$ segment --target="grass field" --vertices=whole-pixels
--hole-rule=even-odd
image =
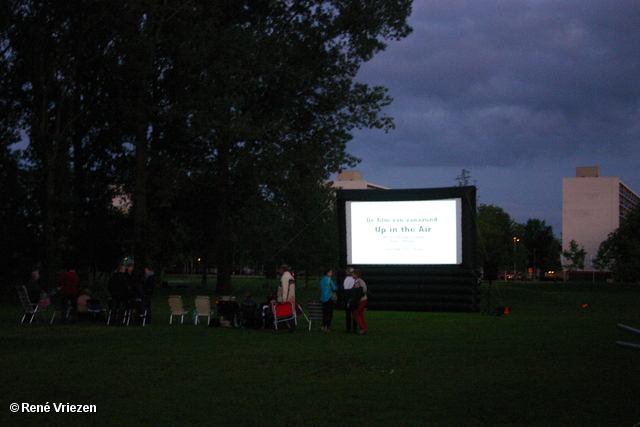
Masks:
[[[370,336],[344,335],[344,312],[336,311],[332,334],[308,330],[303,318],[295,334],[275,334],[265,330],[238,330],[168,322],[167,294],[180,294],[192,305],[195,294],[213,294],[213,288],[197,288],[197,279],[173,278],[171,284],[185,287],[160,290],[154,300],[154,322],[148,327],[115,328],[92,322],[73,324],[18,324],[22,313],[17,301],[0,305],[2,372],[0,421],[2,425],[101,426],[105,425],[322,426],[633,426],[640,422],[640,408],[635,399],[640,393],[640,352],[615,346],[616,341],[640,342],[640,337],[617,329],[617,322],[640,328],[640,288],[636,285],[584,284],[499,283],[492,288],[492,305],[509,305],[512,314],[500,317],[471,313],[367,312]],[[264,279],[238,278],[236,284],[239,296],[249,289],[260,302],[269,291],[262,286]],[[96,412],[79,414],[55,412],[54,404],[93,405]],[[317,295],[315,282],[311,282],[308,290],[297,289],[301,302]],[[51,407],[50,412],[25,413],[22,403]],[[12,413],[10,404],[19,403],[20,411]]]

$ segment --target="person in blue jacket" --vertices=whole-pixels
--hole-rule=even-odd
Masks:
[[[320,290],[320,299],[322,303],[323,311],[323,319],[322,324],[323,328],[323,332],[330,332],[330,328],[333,316],[334,306],[334,293],[338,289],[336,284],[332,279],[332,269],[328,269],[320,280],[319,282]]]

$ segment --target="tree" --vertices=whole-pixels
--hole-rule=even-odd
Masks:
[[[616,280],[634,282],[640,281],[640,205],[636,205],[634,208],[621,223],[619,228],[610,234],[606,240],[601,243],[596,257],[593,264],[600,269],[610,269],[613,273]]]
[[[618,237],[615,231],[608,235],[607,239],[600,244],[597,254],[593,261],[594,267],[600,271],[609,270],[613,271],[615,267],[614,242]]]
[[[110,196],[117,190],[132,195],[133,248],[135,261],[140,267],[156,257],[159,245],[154,244],[153,224],[167,224],[166,211],[179,197],[178,183],[188,182],[183,177],[205,178],[205,184],[215,202],[209,211],[215,238],[206,252],[212,252],[219,272],[218,292],[230,292],[235,245],[248,213],[243,209],[262,198],[265,203],[273,203],[286,214],[278,219],[294,228],[323,212],[327,204],[316,197],[328,197],[320,185],[331,173],[355,164],[357,160],[345,152],[353,128],[392,129],[392,120],[380,112],[391,100],[384,88],[364,85],[353,81],[361,64],[385,48],[387,40],[400,40],[411,31],[406,21],[411,9],[410,0],[326,1],[189,0],[113,2],[11,0],[3,3],[7,25],[2,39],[10,84],[2,88],[1,99],[15,99],[11,106],[21,117],[21,127],[29,138],[29,162],[39,183],[46,266],[51,272],[63,262],[62,254],[80,254],[88,242],[71,232],[74,224],[104,223],[108,217]],[[307,198],[318,201],[308,213],[301,207]],[[305,213],[294,217],[294,224],[286,213]]]
[[[522,226],[522,243],[527,250],[527,266],[533,269],[535,275],[538,270],[545,271],[560,269],[560,263],[559,263],[561,248],[559,241],[555,238],[552,227],[547,225],[544,220],[534,219],[530,219]]]
[[[28,170],[35,185],[31,190],[41,216],[43,259],[43,280],[50,280],[53,272],[67,259],[84,252],[72,234],[74,227],[99,222],[89,218],[97,206],[104,212],[110,201],[107,183],[97,177],[106,176],[105,162],[110,160],[108,151],[89,144],[96,140],[96,124],[104,122],[103,112],[107,109],[104,88],[100,76],[113,34],[111,23],[118,17],[118,7],[102,2],[70,1],[65,2],[15,0],[2,2],[4,26],[2,34],[3,58],[6,65],[3,69],[3,84],[0,96],[4,101],[9,100],[12,113],[20,118],[14,129],[20,129],[30,140],[26,150]],[[88,230],[84,229],[79,235],[86,236]],[[85,204],[90,200],[93,206]]]
[[[502,208],[492,205],[479,204],[478,209],[477,220],[479,237],[478,238],[480,254],[480,259],[497,263],[500,269],[508,269],[513,266],[515,253],[514,244],[515,223],[507,213]]]
[[[562,256],[571,263],[566,265],[566,267],[569,271],[582,270],[584,269],[584,264],[586,256],[586,251],[584,247],[580,247],[574,239],[569,242],[569,249],[562,252]]]
[[[216,263],[218,267],[218,292],[230,292],[234,240],[239,224],[233,221],[252,197],[261,197],[277,206],[287,207],[281,221],[291,223],[289,233],[299,228],[292,221],[291,212],[303,212],[295,206],[306,198],[321,191],[320,184],[333,172],[356,163],[344,150],[354,128],[365,127],[388,129],[392,126],[390,119],[380,115],[381,108],[391,101],[382,87],[371,88],[353,81],[360,65],[385,47],[383,40],[403,38],[410,31],[405,22],[411,7],[408,1],[331,2],[307,1],[302,3],[274,2],[270,3],[246,2],[199,3],[191,9],[200,25],[181,27],[177,39],[185,42],[177,47],[186,63],[175,63],[165,76],[168,86],[167,98],[181,116],[190,118],[186,128],[202,155],[202,164],[197,167],[212,169],[215,177],[213,190],[217,202],[212,213],[216,227]],[[315,212],[322,212],[324,203],[318,203]],[[306,188],[295,197],[298,188]],[[314,210],[307,214],[313,219]]]
[[[553,270],[558,268],[561,248],[559,242],[554,236],[552,226],[547,226],[545,222],[537,219],[530,219],[524,224],[517,224],[502,208],[492,205],[479,204],[477,218],[481,259],[498,263],[499,267],[504,270],[510,270],[516,268],[533,268],[537,270]]]
[[[470,172],[463,168],[459,176],[457,176],[455,180],[458,182],[458,186],[462,187],[463,186],[468,186],[471,178]],[[475,185],[475,180],[474,183]]]
[[[2,202],[0,206],[0,267],[5,273],[6,284],[12,284],[17,281],[24,283],[29,276],[29,272],[39,267],[39,259],[41,259],[40,245],[38,243],[39,230],[37,221],[36,208],[32,202],[29,176],[19,166],[20,159],[17,153],[10,151],[8,146],[15,139],[9,135],[0,135],[0,198]]]

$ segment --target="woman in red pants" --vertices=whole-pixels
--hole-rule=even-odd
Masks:
[[[357,292],[357,288],[361,288],[363,296],[360,299],[360,303],[357,309],[353,311],[352,315],[357,324],[359,325],[360,329],[357,333],[363,335],[368,333],[368,327],[366,323],[365,316],[365,310],[367,303],[367,287],[365,282],[361,278],[361,273],[359,269],[355,269],[352,274],[354,281],[354,291]]]

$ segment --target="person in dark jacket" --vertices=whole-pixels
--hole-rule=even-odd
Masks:
[[[108,284],[108,290],[112,298],[111,310],[115,312],[115,324],[121,325],[128,306],[129,301],[132,296],[131,276],[126,271],[126,266],[119,266],[116,272],[110,277]]]
[[[41,294],[44,292],[38,280],[40,277],[39,271],[37,270],[31,273],[31,278],[27,283],[26,287],[30,302],[33,304],[35,304],[39,302]]]

